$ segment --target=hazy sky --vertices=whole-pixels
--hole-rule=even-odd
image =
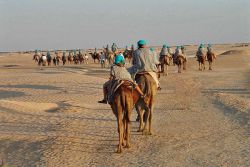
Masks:
[[[164,43],[171,45],[181,44],[216,43],[250,42],[250,0],[149,0],[0,0],[0,51],[24,50],[45,49],[90,48],[99,47],[116,42],[120,48],[133,44],[140,39],[146,39],[150,45],[161,45]]]

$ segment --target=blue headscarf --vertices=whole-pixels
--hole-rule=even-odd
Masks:
[[[140,40],[136,43],[139,45],[146,45],[146,40]]]
[[[125,61],[123,55],[120,54],[116,56],[115,59],[114,63],[117,64],[121,63],[124,64],[125,64]]]

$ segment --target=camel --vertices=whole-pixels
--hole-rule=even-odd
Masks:
[[[65,55],[63,55],[62,58],[63,65],[65,65],[67,60]]]
[[[94,61],[95,64],[96,60],[99,62],[100,62],[100,54],[96,52],[92,53],[89,53]]]
[[[212,66],[214,61],[216,58],[216,56],[213,52],[209,51],[207,53],[207,59],[209,63],[209,70],[212,70]]]
[[[141,101],[140,103],[143,104],[143,100],[140,98],[140,94],[135,90],[134,89],[132,84],[128,81],[124,81],[124,83],[118,88],[114,94],[113,98],[114,98],[112,102],[110,104],[113,112],[117,119],[119,138],[119,142],[117,150],[117,154],[122,152],[122,145],[126,148],[130,148],[131,147],[130,140],[130,128],[132,109],[136,102]],[[145,104],[144,102],[144,106],[145,108]]]
[[[160,63],[161,71],[159,72],[163,73],[164,76],[165,74],[165,64],[166,66],[166,75],[168,75],[168,66],[170,66],[170,62],[172,58],[171,56],[167,55],[161,55],[160,58]]]
[[[61,58],[59,54],[57,54],[56,57],[56,64],[59,65]]]
[[[186,62],[187,64],[186,58],[182,55],[177,55],[176,57],[176,61],[175,62],[178,67],[178,73],[181,73],[182,68],[184,70],[186,70]]]
[[[199,64],[199,69],[200,71],[205,70],[205,66],[206,56],[205,54],[200,54],[202,53],[197,52],[196,57],[197,55],[197,60]]]
[[[50,55],[49,57],[47,54],[46,58],[47,56],[47,63],[49,67],[51,64],[52,59]]]
[[[73,62],[73,56],[71,52],[70,51],[68,57],[68,61],[71,65]]]
[[[88,60],[89,56],[85,53],[83,58],[84,58],[85,65],[86,64],[88,64]]]
[[[82,53],[80,53],[76,56],[78,56],[78,63],[80,64],[84,63],[84,57]]]
[[[45,55],[42,55],[39,60],[38,63],[39,66],[43,65],[41,66],[46,66],[47,58]]]
[[[35,54],[33,57],[33,60],[38,63],[39,63],[40,57],[40,55],[39,54]]]
[[[114,58],[115,58],[115,54],[112,52],[111,51],[107,52],[105,50],[104,54],[105,52],[105,56],[109,63],[109,65],[113,64]]]
[[[154,102],[157,90],[157,85],[153,78],[152,78],[150,74],[146,73],[142,74],[137,74],[135,77],[136,82],[139,86],[144,94],[145,97],[144,98],[145,105],[141,102],[143,101],[138,101],[135,106],[139,116],[140,125],[139,126],[138,132],[143,132],[143,134],[148,135],[152,135],[151,124],[152,126],[152,116],[154,108]]]

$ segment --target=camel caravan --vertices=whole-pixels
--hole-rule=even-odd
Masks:
[[[154,48],[148,47],[145,40],[137,41],[138,49],[134,49],[133,44],[129,50],[127,46],[124,50],[119,49],[114,42],[110,49],[109,45],[108,45],[98,52],[97,48],[95,48],[94,52],[82,52],[79,48],[78,53],[76,50],[68,51],[68,57],[65,51],[61,52],[56,51],[54,57],[52,58],[51,54],[48,50],[46,55],[36,50],[33,59],[36,62],[41,66],[51,66],[51,61],[57,67],[62,61],[62,65],[69,64],[88,64],[88,54],[92,57],[94,63],[101,63],[101,68],[105,68],[107,64],[110,69],[110,78],[103,86],[103,99],[97,102],[110,105],[113,112],[117,119],[119,139],[119,142],[117,150],[118,154],[122,152],[123,148],[130,148],[131,146],[130,142],[131,136],[130,128],[131,124],[131,116],[134,107],[137,112],[137,121],[139,121],[138,131],[145,135],[152,135],[152,121],[154,110],[154,104],[157,91],[161,89],[159,81],[161,73],[164,76],[168,76],[168,68],[170,65],[177,66],[178,74],[187,69],[187,63],[186,48],[183,46],[177,46],[174,53],[171,48],[164,43],[161,50],[158,55]],[[201,44],[197,50],[196,57],[199,64],[199,70],[205,70],[205,65],[206,59],[209,63],[209,70],[212,70],[212,65],[216,57],[210,44],[208,46],[206,52],[205,45]],[[130,65],[129,69],[124,66],[126,61]]]
[[[137,120],[139,123],[138,131],[145,135],[152,135],[152,121],[154,110],[155,97],[157,93],[157,90],[161,90],[159,80],[160,76],[159,73],[163,73],[163,75],[168,75],[168,66],[170,66],[172,61],[174,65],[178,65],[178,73],[181,73],[182,70],[186,70],[187,60],[185,46],[177,46],[174,54],[169,46],[165,45],[164,44],[159,55],[155,52],[154,48],[147,47],[145,39],[137,42],[138,49],[131,51],[133,48],[128,52],[127,46],[124,52],[120,52],[111,58],[111,54],[106,46],[104,54],[101,52],[101,56],[108,58],[113,59],[113,63],[110,68],[110,78],[103,86],[103,99],[97,102],[110,105],[113,112],[117,119],[119,139],[117,150],[117,153],[121,153],[124,148],[131,148],[130,138],[131,140],[131,116],[134,107],[138,113]],[[209,45],[209,49],[206,56],[209,62],[212,62],[216,55],[212,52],[211,45]],[[132,66],[126,69],[125,65],[126,59]],[[212,69],[211,64],[209,69]],[[198,53],[196,57],[200,56]]]
[[[59,66],[62,62],[62,65],[65,65],[68,61],[68,64],[88,64],[89,57],[88,53],[82,53],[80,49],[77,54],[76,50],[68,52],[68,56],[66,56],[66,51],[61,52],[55,51],[55,54],[53,58],[52,59],[51,52],[49,51],[47,51],[46,56],[43,52],[36,50],[35,51],[35,55],[34,53],[33,60],[40,66],[51,66],[52,61],[54,65],[55,66]]]

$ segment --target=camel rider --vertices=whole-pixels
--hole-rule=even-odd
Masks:
[[[205,45],[204,44],[200,44],[200,45],[196,54],[197,60],[198,61],[200,56],[207,54],[206,53],[205,49]]]
[[[186,48],[182,45],[181,48],[182,54],[185,60],[186,62],[187,60],[187,58],[185,52],[186,52]]]
[[[134,49],[134,45],[132,43],[131,47],[131,51],[132,51],[136,50]]]
[[[173,53],[172,49],[168,46],[167,45],[167,50],[170,55],[173,55]]]
[[[94,54],[98,53],[97,52],[97,48],[95,48]]]
[[[100,54],[100,60],[101,62],[105,62],[105,60],[106,58],[104,53],[102,51]]]
[[[63,56],[61,57],[66,59],[66,53],[67,52],[63,51]]]
[[[114,42],[111,47],[112,52],[115,53],[116,53],[118,49],[117,50],[117,46]]]
[[[181,48],[182,54],[186,55],[185,54],[185,51],[186,49],[182,44]]]
[[[213,49],[211,44],[208,44],[207,51],[209,52],[213,52]]]
[[[158,89],[160,89],[160,86],[159,81],[157,77],[157,74],[158,70],[155,64],[153,53],[146,47],[146,41],[144,40],[140,40],[136,43],[138,44],[138,49],[134,51],[133,56],[133,66],[128,69],[131,74],[135,76],[140,73],[148,73],[155,81],[157,85]]]
[[[128,50],[128,46],[126,44],[125,50]]]
[[[77,52],[75,48],[73,51],[73,56],[76,56]]]
[[[154,62],[156,66],[160,64],[159,57],[155,51],[154,48],[151,47],[150,50],[152,53],[154,60]]]
[[[78,53],[80,56],[81,54],[81,50],[79,48]]]
[[[51,55],[49,51],[47,51],[47,55],[46,55],[48,60],[51,60]]]
[[[110,77],[109,81],[105,82],[103,86],[104,99],[100,101],[97,102],[102,103],[107,103],[108,100],[110,100],[110,96],[113,94],[112,89],[113,85],[119,81],[124,80],[131,81],[129,82],[133,83],[134,87],[140,94],[142,96],[144,95],[140,88],[139,87],[132,79],[130,74],[127,70],[124,65],[125,65],[125,60],[123,56],[119,54],[115,57],[115,61],[113,65],[111,66]]]
[[[164,44],[161,50],[160,55],[160,56],[164,56],[168,55],[167,45],[165,44]]]
[[[40,53],[38,49],[35,50],[35,55],[39,55],[37,56],[41,57],[41,51]]]

